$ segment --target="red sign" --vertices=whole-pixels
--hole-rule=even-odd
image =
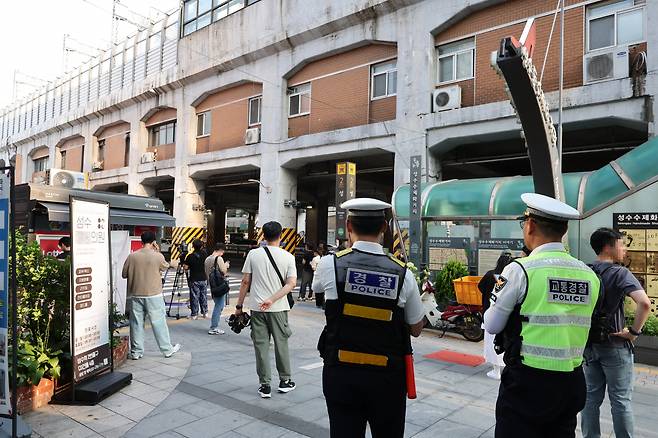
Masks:
[[[130,245],[130,249],[131,253],[140,250],[143,246],[142,241],[141,243],[141,238],[137,237],[131,237]]]
[[[58,247],[59,238],[64,237],[69,235],[67,234],[50,234],[46,235],[38,234],[37,233],[36,238],[44,255],[56,257],[62,252]]]
[[[142,234],[147,231],[150,231],[154,233],[157,233],[157,227],[147,226],[135,226],[134,231],[134,235],[137,237],[141,237]]]

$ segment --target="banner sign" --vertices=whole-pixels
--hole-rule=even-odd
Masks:
[[[470,251],[471,239],[469,238],[432,237],[427,239],[429,270],[434,271],[441,270],[448,261],[453,260],[461,262],[468,267],[469,265],[469,260],[468,256]]]
[[[109,324],[110,278],[109,231],[109,204],[72,197],[70,203],[70,216],[72,235],[71,330],[74,382],[80,382],[110,367],[111,363],[111,354]]]
[[[336,172],[336,192],[335,196],[336,202],[336,231],[335,236],[337,240],[347,240],[348,237],[346,227],[347,212],[339,206],[348,200],[356,198],[356,163],[347,162],[337,163]]]
[[[9,253],[9,216],[10,178],[8,174],[1,173],[0,176],[0,414],[5,415],[11,415],[11,407],[9,387],[8,358],[8,300],[9,296],[8,291],[9,267],[8,263]]]
[[[421,185],[422,155],[410,156],[410,179],[409,202],[410,203],[409,218],[410,225],[409,230],[409,239],[410,243],[409,258],[416,266],[420,266],[421,256],[421,248],[420,244],[421,240]]]
[[[641,284],[652,301],[652,311],[656,313],[657,307],[655,301],[658,297],[658,211],[649,213],[613,213],[613,227],[624,234],[624,241],[627,251],[626,259],[623,264],[631,271]]]
[[[484,275],[486,272],[495,268],[499,257],[504,250],[510,250],[513,256],[517,257],[521,256],[521,251],[524,245],[524,239],[504,239],[490,238],[488,239],[478,239],[476,243],[478,254],[478,268],[477,266],[478,275]]]

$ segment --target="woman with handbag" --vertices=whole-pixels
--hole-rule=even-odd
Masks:
[[[225,250],[225,245],[222,243],[216,243],[212,254],[206,258],[204,265],[214,305],[211,319],[211,323],[208,335],[220,335],[225,334],[224,330],[219,329],[219,325],[221,314],[228,298],[229,289],[229,283],[226,276],[228,272],[229,265],[229,261],[224,261],[223,257]]]

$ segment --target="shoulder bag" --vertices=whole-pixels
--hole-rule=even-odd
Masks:
[[[278,276],[281,283],[282,287],[285,286],[285,282],[275,262],[271,253],[267,247],[268,246],[263,247],[268,257]],[[287,298],[290,309],[292,309],[294,305],[294,300],[293,296],[292,291],[287,294]]]

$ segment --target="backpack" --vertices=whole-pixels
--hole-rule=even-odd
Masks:
[[[617,265],[611,264],[603,268],[599,265],[587,264],[598,277],[600,281],[600,289],[599,294],[592,317],[590,330],[588,336],[587,345],[595,343],[606,343],[610,341],[610,334],[614,331],[613,322],[614,315],[619,305],[623,305],[623,296],[619,303],[614,303],[612,307],[608,301],[605,286],[602,276],[606,271]]]
[[[209,274],[208,281],[211,291],[211,296],[214,298],[220,298],[227,294],[230,288],[228,282],[219,268],[217,264],[218,256],[215,259],[214,264]]]

